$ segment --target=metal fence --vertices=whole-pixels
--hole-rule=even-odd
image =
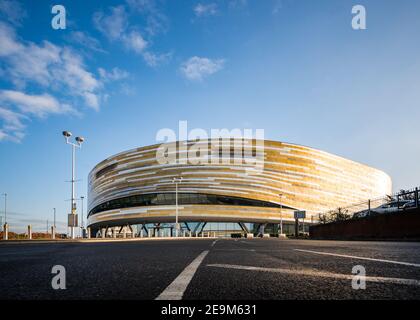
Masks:
[[[368,199],[364,201],[347,206],[341,207],[325,212],[318,214],[319,223],[323,224],[332,222],[363,218],[374,215],[381,214],[390,214],[399,212],[406,209],[419,208],[420,206],[419,200],[420,196],[420,187],[407,190],[402,190],[392,195],[390,195],[373,199]]]

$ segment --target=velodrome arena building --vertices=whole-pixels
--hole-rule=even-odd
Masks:
[[[288,143],[264,140],[248,140],[253,155],[260,151],[263,166],[259,170],[249,171],[250,166],[244,162],[227,160],[217,162],[191,163],[191,153],[185,152],[195,141],[187,141],[172,143],[176,148],[172,153],[176,160],[162,164],[157,155],[162,145],[158,144],[129,150],[110,157],[96,165],[90,173],[88,180],[88,223],[92,236],[98,236],[108,230],[125,228],[135,233],[150,236],[173,234],[176,211],[176,187],[178,192],[178,207],[180,228],[184,231],[191,231],[194,235],[207,231],[216,233],[220,236],[229,236],[233,233],[258,233],[264,226],[264,231],[275,235],[281,222],[285,233],[294,233],[294,210],[306,210],[305,224],[315,223],[319,213],[369,199],[391,194],[391,179],[386,173],[371,167],[313,148]],[[201,142],[207,160],[215,156],[225,157],[218,145],[216,151],[211,139]],[[263,144],[262,151],[256,149]],[[241,157],[246,157],[242,149]]]

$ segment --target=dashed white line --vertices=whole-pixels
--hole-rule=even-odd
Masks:
[[[396,261],[383,259],[379,259],[366,257],[355,256],[349,255],[340,254],[324,252],[308,250],[298,249],[293,249],[296,251],[317,254],[322,255],[326,255],[339,257],[355,259],[372,261],[388,263],[403,265],[416,267],[420,267],[420,264],[411,263],[407,262]]]
[[[178,276],[155,300],[181,300],[185,291],[187,287],[201,263],[208,253],[210,251],[204,251],[191,262]]]
[[[218,240],[219,239],[217,239],[213,241],[211,245],[212,248],[216,243]]]
[[[280,268],[268,268],[264,267],[244,266],[240,265],[220,264],[209,264],[206,266],[211,267],[231,269],[251,271],[268,272],[278,273],[291,275],[295,275],[316,277],[331,278],[349,280],[353,279],[354,275],[350,274],[341,274],[322,271],[315,270],[311,269],[301,269],[297,270]],[[420,286],[420,281],[415,279],[392,278],[384,277],[378,277],[366,276],[365,280],[369,282],[386,283],[401,284],[403,285]]]

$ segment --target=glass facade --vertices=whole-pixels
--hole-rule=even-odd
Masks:
[[[142,206],[165,205],[175,205],[175,193],[159,193],[155,194],[147,194],[137,195],[111,200],[101,204],[92,209],[89,213],[89,216],[94,215],[96,213],[114,209],[135,207]],[[209,194],[187,193],[178,193],[178,205],[196,204],[205,205],[205,204],[214,205],[224,205],[247,206],[268,207],[277,208],[281,207],[278,204],[269,202],[243,198]],[[289,208],[284,206],[283,206],[283,208]]]

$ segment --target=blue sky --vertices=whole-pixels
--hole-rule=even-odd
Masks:
[[[190,128],[239,128],[264,129],[266,138],[311,146],[382,169],[394,179],[394,189],[415,187],[420,181],[418,161],[420,155],[419,140],[420,26],[418,1],[259,0],[193,1],[186,0],[68,1],[22,1],[0,0],[0,193],[7,192],[11,223],[22,224],[38,221],[40,229],[52,217],[53,207],[57,208],[58,220],[65,221],[70,189],[70,148],[65,145],[60,132],[65,129],[86,137],[86,142],[77,154],[78,196],[86,194],[87,175],[96,163],[113,154],[130,148],[155,143],[156,132],[162,128],[177,129],[179,120],[187,120]],[[357,4],[365,5],[367,12],[367,30],[354,31],[351,27],[351,8]],[[56,3],[66,7],[67,26],[65,30],[53,30],[51,9]]]

